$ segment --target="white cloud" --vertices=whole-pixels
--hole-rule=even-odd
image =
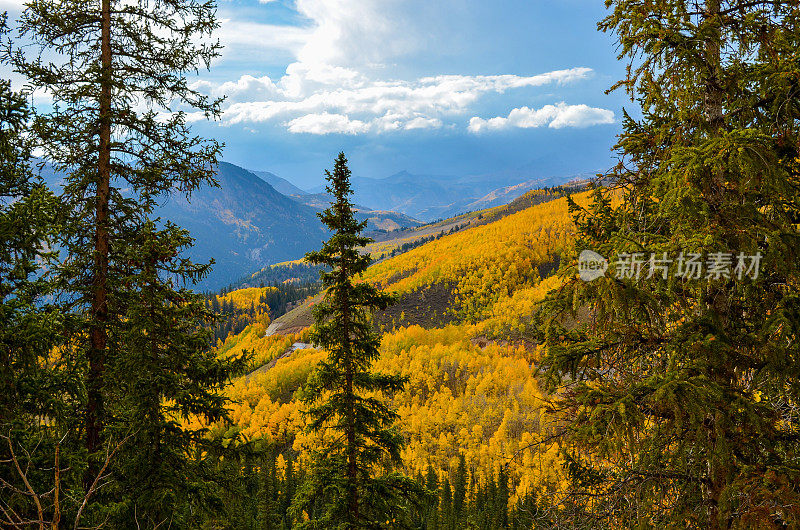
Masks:
[[[581,67],[552,71],[530,76],[512,75],[440,75],[409,79],[387,79],[384,72],[397,60],[408,54],[429,50],[431,36],[441,24],[428,15],[431,8],[428,0],[295,0],[294,10],[309,22],[303,26],[274,26],[237,20],[235,12],[222,22],[222,43],[231,48],[223,59],[249,60],[271,49],[287,50],[294,59],[280,77],[245,75],[223,83],[197,82],[194,87],[209,94],[227,97],[222,118],[223,125],[248,125],[271,122],[281,124],[293,133],[326,134],[336,133],[355,134],[439,128],[465,118],[482,96],[528,87],[560,86],[588,79],[594,72],[589,68]],[[470,122],[470,130],[502,127],[499,121],[509,117]],[[581,117],[565,115],[547,121],[550,127],[570,126]]]
[[[587,127],[595,125],[613,123],[615,118],[613,111],[605,109],[590,107],[584,104],[571,105],[561,102],[554,105],[546,105],[539,109],[533,109],[526,107],[512,109],[507,117],[496,117],[488,119],[477,117],[471,118],[468,128],[473,133],[514,128],[537,128],[545,126],[556,129],[567,127]]]
[[[10,10],[14,12],[20,11],[24,8],[25,4],[28,0],[0,0],[0,10]]]
[[[442,119],[462,115],[483,95],[489,93],[502,93],[510,89],[568,83],[588,78],[592,72],[590,68],[577,68],[555,71],[532,76],[501,75],[485,76],[448,75],[422,78],[415,81],[371,81],[354,71],[342,68],[332,68],[317,71],[311,78],[304,78],[300,84],[295,82],[301,77],[294,64],[288,69],[288,73],[276,82],[267,77],[242,76],[237,80],[216,85],[203,81],[195,83],[193,87],[217,96],[227,95],[229,103],[224,111],[223,124],[260,123],[281,119],[290,125],[297,116],[315,115],[308,121],[316,123],[319,116],[349,116],[363,124],[370,124],[367,128],[343,126],[341,130],[368,130],[374,132],[443,127]],[[291,132],[325,131],[317,134],[326,134],[333,131],[317,127],[306,127],[304,121]]]
[[[435,128],[439,128],[443,125],[441,120],[434,118],[430,118],[418,117],[413,119],[406,122],[405,127],[406,130],[420,129]]]
[[[296,0],[297,12],[312,21],[313,31],[297,56],[298,62],[309,65],[332,65],[358,68],[381,63],[424,46],[424,39],[415,28],[419,25],[413,18],[414,6],[407,0]]]
[[[246,60],[255,62],[263,58],[263,54],[278,51],[286,51],[292,56],[296,56],[300,51],[313,33],[312,29],[296,26],[267,24],[232,18],[221,18],[219,28],[215,31],[214,35],[224,47],[222,51],[222,60],[234,59],[239,61]]]
[[[293,133],[328,134],[332,133],[357,134],[366,132],[370,129],[370,125],[360,120],[350,120],[346,115],[326,113],[310,114],[293,119],[286,124],[289,131]]]
[[[278,89],[268,76],[257,78],[250,75],[243,75],[238,80],[225,82],[221,84],[214,84],[208,81],[204,80],[197,81],[192,84],[192,88],[199,91],[207,93],[216,97],[226,96],[229,102],[260,100],[274,97],[279,93]]]
[[[419,117],[405,121],[389,114],[366,121],[357,119],[352,119],[347,115],[324,112],[307,114],[291,120],[284,124],[291,133],[319,134],[349,134],[378,133],[401,130],[432,129],[443,127],[441,120]]]

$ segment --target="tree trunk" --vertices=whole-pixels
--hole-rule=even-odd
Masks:
[[[111,138],[111,78],[112,72],[110,0],[102,0],[101,9],[101,73],[99,105],[99,145],[95,207],[95,245],[93,259],[93,280],[91,300],[91,320],[90,332],[91,344],[89,352],[88,395],[86,423],[86,444],[89,454],[96,452],[100,445],[103,425],[103,400],[102,395],[107,343],[109,235],[108,231],[109,217]],[[90,464],[87,474],[93,477],[97,472]]]
[[[704,112],[710,137],[718,136],[722,133],[724,124],[724,111],[723,106],[725,95],[722,85],[721,72],[721,58],[722,40],[720,10],[720,0],[706,0],[705,11],[706,23],[710,23],[713,29],[704,43],[707,73],[705,81]],[[718,442],[717,423],[723,420],[721,412],[707,418],[706,423],[708,443],[708,453],[706,499],[708,506],[708,527],[715,530],[724,527],[720,521],[719,504],[727,481],[725,468],[726,463],[718,461],[716,454],[716,446]],[[711,170],[703,191],[710,208],[712,226],[720,230],[721,215],[725,197],[725,171],[720,167]],[[707,291],[709,309],[719,318],[720,326],[727,327],[725,315],[727,311],[728,299],[726,291],[718,286],[712,284]],[[723,388],[730,385],[729,371],[726,366],[719,366],[711,363],[710,379],[717,381]]]
[[[345,387],[347,406],[346,432],[347,444],[348,512],[351,522],[357,524],[359,516],[359,500],[357,484],[358,476],[358,469],[356,441],[356,424],[354,401],[354,390],[353,386],[354,372],[350,342],[351,338],[349,333],[350,321],[349,307],[351,294],[349,288],[342,292],[343,329],[344,335],[343,340],[345,348]],[[343,242],[340,247],[341,265],[341,282],[349,287],[348,271],[345,261],[345,248]]]

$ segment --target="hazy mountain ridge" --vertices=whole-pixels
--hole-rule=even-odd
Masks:
[[[356,211],[356,217],[360,221],[368,220],[366,231],[389,231],[404,228],[411,228],[420,226],[424,223],[405,214],[394,211],[372,209],[370,207],[359,204],[353,204]],[[308,193],[301,195],[297,194],[290,197],[318,211],[322,211],[329,206],[333,198],[332,196],[326,193]]]
[[[279,192],[290,197],[308,195],[308,192],[296,186],[288,180],[273,173],[267,171],[253,170],[247,170],[264,180]]]
[[[237,281],[269,265],[300,258],[307,252],[318,248],[328,234],[316,214],[330,204],[330,197],[324,192],[306,192],[286,179],[266,171],[250,171],[230,163],[220,162],[217,168],[218,187],[204,186],[193,192],[190,201],[178,194],[170,195],[154,213],[188,230],[196,242],[186,255],[198,262],[216,261],[212,271],[196,288],[214,290]],[[424,224],[403,210],[419,212],[422,220],[452,217],[462,212],[481,209],[508,203],[545,181],[537,179],[520,183],[508,176],[483,181],[480,177],[426,176],[401,172],[384,179],[354,178],[355,203],[358,220],[368,220],[367,231],[389,231],[420,226]],[[46,165],[40,172],[48,185],[57,190],[62,186],[63,178]],[[494,186],[507,180],[515,181],[507,186]]]
[[[309,251],[319,248],[328,233],[316,214],[330,202],[326,195],[310,195],[287,180],[265,171],[250,171],[230,163],[220,162],[215,175],[220,187],[203,186],[193,192],[190,199],[180,194],[174,194],[165,199],[154,213],[186,229],[195,240],[194,246],[185,254],[197,262],[207,262],[213,258],[215,263],[208,277],[195,286],[199,289],[216,290],[269,265],[299,258]],[[377,211],[359,205],[358,219],[368,220],[368,230],[390,230],[421,225],[419,221],[395,212]],[[49,166],[45,165],[40,172],[47,185],[58,192],[63,184],[63,176],[57,173]],[[276,187],[296,194],[289,196],[279,191]],[[301,200],[303,196],[309,197],[308,201]]]
[[[362,204],[368,204],[375,209],[399,212],[426,222],[438,219],[452,217],[462,213],[505,204],[533,189],[562,183],[576,177],[572,176],[529,178],[516,173],[459,176],[451,175],[416,175],[404,170],[384,178],[353,177],[354,202]],[[323,185],[309,190],[315,193],[324,191]]]

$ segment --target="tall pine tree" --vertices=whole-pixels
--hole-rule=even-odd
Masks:
[[[85,361],[85,393],[83,434],[89,459],[84,486],[89,487],[103,462],[104,448],[127,439],[114,461],[111,486],[103,489],[116,528],[148,525],[192,526],[188,516],[212,504],[195,498],[213,489],[201,456],[211,454],[196,447],[204,433],[182,428],[181,417],[200,415],[212,421],[225,417],[224,400],[217,391],[235,367],[207,352],[208,337],[199,325],[209,316],[200,299],[187,289],[207,272],[207,266],[193,264],[179,255],[191,241],[186,232],[154,218],[154,207],[170,193],[189,194],[200,185],[214,183],[213,170],[221,145],[194,136],[187,124],[186,111],[218,117],[219,105],[190,87],[186,77],[218,56],[219,44],[209,40],[217,26],[214,1],[198,0],[33,0],[26,5],[18,24],[24,47],[7,50],[6,57],[32,88],[52,96],[52,111],[36,116],[32,127],[47,162],[66,179],[61,197],[67,213],[60,243],[65,258],[57,271],[74,313],[84,317],[83,329],[72,338],[71,346]]]
[[[616,190],[598,189],[593,206],[585,210],[572,203],[580,233],[577,250],[591,249],[611,259],[615,273],[589,283],[578,280],[574,264],[561,270],[565,284],[539,311],[550,389],[560,388],[555,407],[573,421],[565,431],[567,467],[573,480],[573,499],[584,500],[574,513],[592,513],[593,525],[710,528],[796,526],[800,523],[800,417],[797,404],[800,399],[800,274],[800,193],[798,88],[800,84],[800,8],[796,2],[750,0],[665,1],[607,0],[611,13],[598,27],[617,34],[622,58],[631,62],[627,77],[617,84],[640,102],[641,119],[626,114],[617,148],[621,159],[610,175]],[[634,259],[648,260],[655,257],[639,276],[628,265]],[[686,272],[692,252],[704,267],[701,274]]]
[[[459,459],[453,486],[453,504],[454,518],[457,523],[463,523],[466,500],[467,475],[466,468],[466,461],[463,453],[459,453]]]
[[[300,520],[303,510],[309,515],[317,502],[315,517],[301,524],[301,528],[391,528],[403,526],[408,498],[422,490],[415,482],[397,472],[383,471],[400,463],[400,449],[404,441],[393,425],[398,416],[387,404],[372,394],[379,392],[390,394],[402,389],[406,380],[398,376],[371,373],[370,368],[379,355],[380,336],[373,329],[370,311],[386,308],[393,298],[358,279],[370,264],[372,257],[360,251],[371,239],[360,235],[367,223],[355,220],[351,201],[350,171],[344,153],[339,153],[332,173],[326,170],[327,190],[333,197],[333,203],[319,216],[333,233],[320,251],[308,253],[305,258],[311,263],[329,266],[330,272],[320,272],[326,293],[324,301],[314,309],[316,324],[310,340],[329,354],[306,384],[303,400],[308,405],[306,430],[322,435],[323,445],[312,449],[312,464],[293,504],[294,515]]]

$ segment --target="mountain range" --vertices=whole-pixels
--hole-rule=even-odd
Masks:
[[[465,176],[412,174],[406,171],[402,171],[384,178],[353,177],[351,181],[354,192],[354,202],[367,205],[378,210],[396,211],[426,222],[451,217],[467,211],[473,211],[507,203],[533,189],[549,185],[560,184],[571,178],[543,178],[525,179],[515,175],[473,175]],[[310,190],[313,194],[324,191],[323,185]]]
[[[219,187],[204,186],[194,191],[189,199],[177,193],[169,197],[155,210],[157,215],[187,229],[195,239],[195,246],[186,253],[195,261],[206,262],[213,258],[215,262],[212,273],[195,287],[205,290],[217,290],[271,264],[298,259],[305,253],[319,247],[328,233],[316,215],[330,203],[330,197],[323,188],[304,190],[285,179],[267,171],[251,171],[230,163],[219,162],[216,175]],[[354,200],[358,220],[367,220],[367,230],[384,232],[421,226],[422,222],[508,203],[528,191],[545,183],[545,179],[533,179],[521,183],[512,177],[469,177],[414,175],[407,172],[401,172],[386,178],[381,179],[353,177]],[[52,188],[59,190],[62,179],[46,166],[41,174]]]

